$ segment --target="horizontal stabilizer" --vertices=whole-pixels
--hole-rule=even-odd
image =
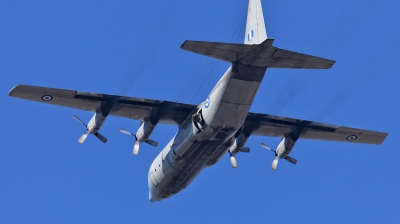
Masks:
[[[280,68],[294,68],[317,69],[327,69],[332,67],[335,61],[295,52],[281,49],[272,46],[273,39],[268,39],[260,44],[250,45],[227,43],[192,41],[186,41],[181,45],[181,49],[189,51],[233,63],[239,63],[250,66],[257,67]]]
[[[271,57],[272,61],[269,64],[268,68],[298,68],[319,69],[329,69],[334,65],[335,61],[304,54],[277,48]],[[264,58],[267,60],[269,58]]]
[[[252,45],[237,44],[229,43],[208,42],[198,41],[186,41],[181,45],[181,49],[211,57],[221,60],[229,62],[236,62],[240,59],[251,49]]]

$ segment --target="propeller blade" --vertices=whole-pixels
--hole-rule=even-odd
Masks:
[[[133,134],[121,128],[120,127],[120,132],[125,134],[135,136]]]
[[[139,150],[139,146],[140,142],[136,141],[133,149],[133,155],[138,155]]]
[[[233,168],[237,168],[237,163],[236,158],[232,155],[231,154],[230,159],[232,167]]]
[[[108,142],[107,141],[107,137],[106,139],[104,136],[97,132],[97,133],[94,134],[98,139],[104,143]]]
[[[75,115],[74,114],[73,118],[82,124],[87,128],[87,125]]]
[[[292,163],[292,164],[296,164],[297,162],[297,160],[296,159],[289,156],[288,156],[284,158],[286,160]]]
[[[271,168],[273,169],[271,170],[276,170],[278,164],[279,158],[280,157],[276,156],[273,162]]]
[[[78,142],[82,144],[83,144],[87,137],[89,133],[89,131],[87,131],[79,138]]]
[[[158,146],[158,142],[155,141],[150,139],[148,139],[144,142],[148,143],[148,144],[153,146],[156,147]]]
[[[276,152],[269,147],[263,143],[259,144],[261,145],[261,147],[265,148],[271,151]]]
[[[248,153],[250,152],[250,148],[248,147],[244,147],[240,149],[239,152]]]

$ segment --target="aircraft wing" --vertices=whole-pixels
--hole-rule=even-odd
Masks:
[[[192,105],[172,102],[145,99],[103,94],[70,90],[50,88],[25,85],[17,85],[9,92],[9,96],[44,103],[68,107],[83,110],[95,112],[100,110],[102,106],[111,104],[112,108],[109,115],[111,115],[139,120],[143,120],[153,115],[156,115],[160,117],[159,123],[178,125],[182,123],[196,106]]]
[[[110,115],[139,120],[144,120],[154,115],[161,117],[159,123],[178,125],[182,123],[187,117],[197,106],[193,105],[173,102],[128,97],[70,90],[41,87],[25,85],[17,85],[9,92],[9,96],[44,103],[68,107],[83,110],[95,112],[100,110],[106,104],[113,104]],[[365,130],[326,124],[265,114],[249,113],[243,127],[246,133],[255,135],[277,137],[283,137],[288,134],[299,125],[307,123],[306,127],[300,137],[305,139],[324,140],[356,143],[375,144],[381,144],[389,134],[385,133]]]
[[[306,139],[336,141],[354,143],[375,144],[377,145],[382,143],[388,135],[387,133],[365,130],[340,126],[320,123],[296,119],[275,116],[264,114],[249,113],[245,122],[244,129],[248,134],[264,136],[280,137],[284,137],[290,133],[294,129],[298,126],[306,124],[306,127],[300,136],[300,138]]]

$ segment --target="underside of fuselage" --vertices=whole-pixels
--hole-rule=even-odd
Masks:
[[[191,152],[190,155],[185,155],[181,157],[177,164],[173,167],[173,171],[168,173],[159,183],[151,183],[152,185],[156,184],[155,195],[157,195],[157,200],[161,200],[172,196],[178,193],[186,188],[197,176],[204,168],[211,165],[216,163],[216,158],[226,153],[230,146],[219,143],[207,141],[201,142],[196,142],[187,150]]]

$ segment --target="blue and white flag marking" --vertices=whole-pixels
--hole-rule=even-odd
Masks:
[[[210,98],[208,97],[205,102],[204,106],[206,107],[204,108],[208,108],[210,104]]]
[[[254,34],[254,30],[252,30],[248,33],[247,37],[248,35],[248,42],[251,42],[252,38],[253,40]]]

